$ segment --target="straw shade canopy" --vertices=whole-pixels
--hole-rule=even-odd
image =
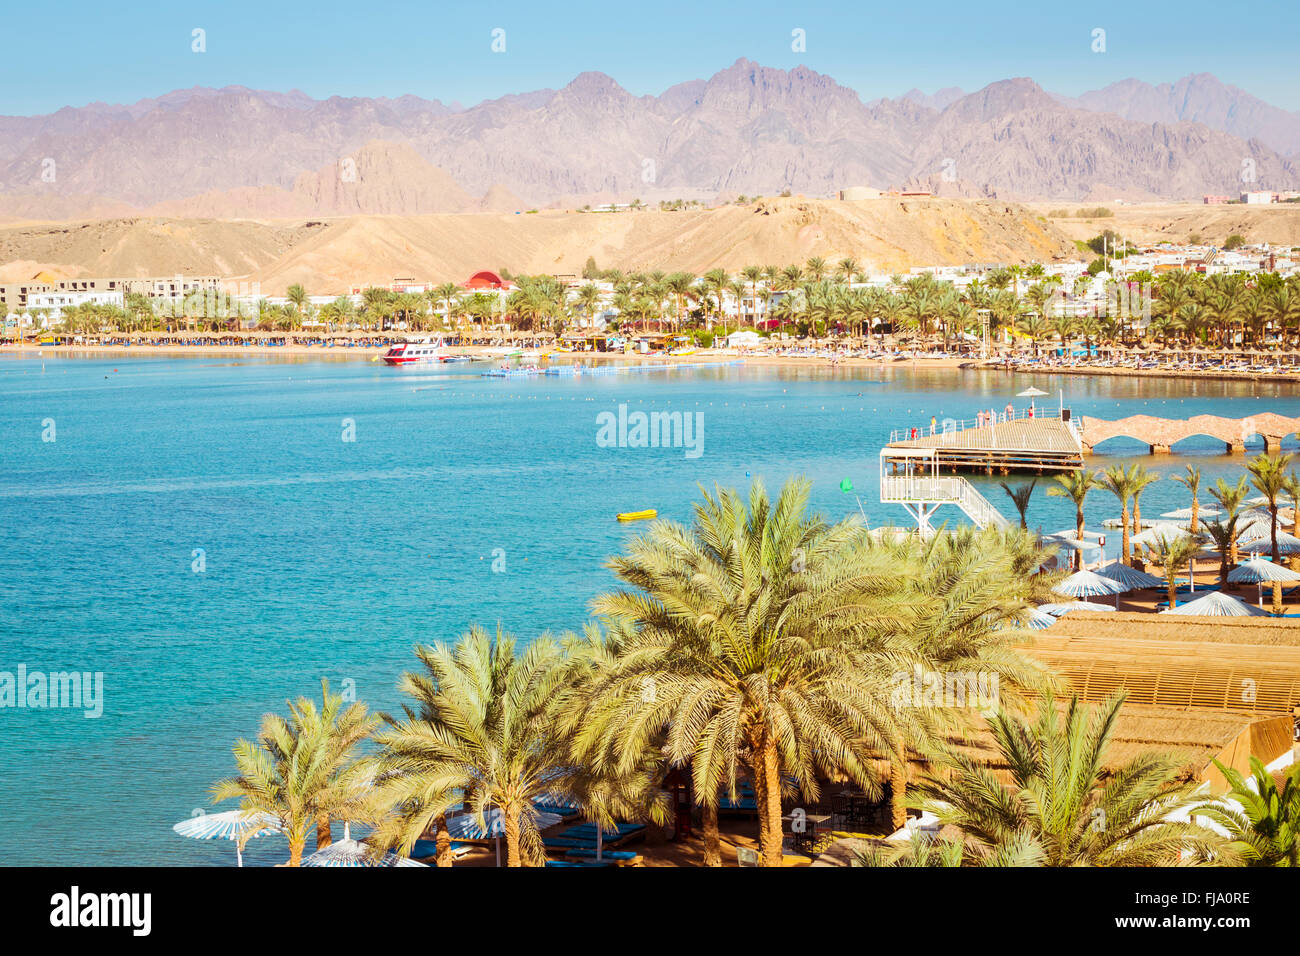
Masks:
[[[303,867],[425,867],[425,864],[398,855],[392,852],[386,852],[380,859],[370,855],[370,848],[365,844],[348,838],[334,843],[310,855],[301,862]]]
[[[1159,577],[1132,567],[1119,561],[1115,561],[1097,570],[1098,575],[1112,579],[1125,586],[1127,590],[1137,590],[1164,586],[1165,582]]]
[[[1089,571],[1084,570],[1076,572],[1057,584],[1052,590],[1056,593],[1076,598],[1105,595],[1116,595],[1130,589],[1114,579]]]
[[[1269,583],[1274,582],[1289,583],[1300,582],[1300,573],[1272,562],[1261,559],[1253,559],[1244,562],[1229,572],[1228,581],[1235,583]]]
[[[1218,591],[1213,591],[1200,598],[1161,612],[1163,614],[1198,616],[1269,616],[1268,612],[1243,602],[1236,598]]]
[[[1100,612],[1115,612],[1115,607],[1084,601],[1075,601],[1071,602],[1042,604],[1037,610],[1058,617],[1073,611]]]
[[[1032,386],[1017,394],[1017,397],[1042,397],[1049,394]]]

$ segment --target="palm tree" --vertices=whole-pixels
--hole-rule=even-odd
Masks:
[[[1073,697],[1061,712],[1052,697],[1044,695],[1032,724],[1001,710],[989,724],[994,743],[1012,778],[1009,786],[985,760],[954,752],[940,761],[952,769],[948,779],[931,778],[920,789],[941,822],[959,827],[973,844],[970,851],[983,859],[1017,846],[1022,856],[1033,846],[1046,866],[1168,866],[1207,862],[1222,854],[1223,841],[1212,831],[1195,823],[1169,820],[1171,813],[1196,807],[1198,781],[1183,781],[1184,762],[1176,755],[1153,751],[1142,752],[1120,767],[1107,767],[1106,756],[1124,696],[1115,696],[1092,712]]]
[[[1135,469],[1118,465],[1107,468],[1102,476],[1102,486],[1116,496],[1121,501],[1121,517],[1122,535],[1121,558],[1127,564],[1131,558],[1131,542],[1129,520],[1129,502],[1133,492]]]
[[[560,647],[547,635],[518,650],[515,637],[498,630],[494,638],[476,625],[452,647],[441,643],[416,648],[423,671],[404,673],[398,686],[412,701],[401,720],[384,714],[387,727],[375,736],[381,748],[377,788],[385,803],[399,808],[378,827],[376,844],[409,850],[416,839],[461,803],[483,823],[486,812],[495,807],[503,817],[508,866],[540,865],[544,858],[533,799],[565,792],[569,770],[564,745],[552,732],[551,703],[562,687],[566,672]]]
[[[1048,487],[1047,494],[1053,497],[1069,497],[1076,506],[1076,533],[1079,540],[1083,539],[1085,529],[1084,504],[1089,492],[1095,488],[1104,487],[1099,472],[1090,472],[1082,470],[1053,476],[1058,485]],[[1075,569],[1081,567],[1081,551],[1075,551]]]
[[[790,786],[815,801],[821,774],[843,775],[870,792],[878,790],[867,763],[882,753],[891,761],[892,790],[900,802],[906,790],[906,748],[925,740],[935,722],[952,718],[939,708],[894,708],[901,663],[913,662],[933,673],[955,668],[1005,673],[1012,687],[1039,680],[1039,671],[1005,649],[1018,638],[1012,627],[1027,606],[1021,596],[1042,558],[1024,535],[1007,542],[992,533],[886,545],[871,540],[852,519],[832,526],[805,512],[810,483],[800,478],[787,483],[774,504],[756,481],[746,502],[733,490],[706,493],[690,528],[662,521],[631,542],[627,553],[609,565],[630,588],[601,596],[592,604],[596,612],[622,622],[633,636],[602,694],[616,714],[616,753],[639,755],[663,733],[669,762],[690,768],[708,832],[720,788],[735,792],[737,776],[746,769],[755,785],[764,865],[781,863],[781,796]],[[641,692],[648,680],[655,690],[648,700]]]
[[[1232,841],[1230,848],[1247,866],[1300,867],[1300,762],[1292,762],[1281,790],[1259,758],[1250,756],[1251,780],[1247,782],[1239,771],[1224,766],[1216,759],[1212,762],[1229,783],[1231,790],[1219,801],[1203,805],[1196,812],[1209,818],[1226,829]]]
[[[1133,466],[1132,477],[1132,492],[1133,508],[1132,521],[1134,535],[1140,533],[1141,525],[1140,498],[1144,491],[1152,484],[1159,480],[1161,476],[1157,473],[1149,471],[1146,467],[1137,463]],[[1135,555],[1133,560],[1136,566],[1138,559]]]
[[[1177,573],[1194,559],[1201,546],[1197,536],[1171,536],[1160,535],[1152,549],[1156,561],[1164,570],[1169,608],[1177,607],[1176,578]]]
[[[1174,481],[1184,485],[1189,491],[1191,498],[1191,516],[1189,529],[1194,536],[1198,531],[1199,507],[1199,491],[1202,477],[1200,469],[1191,465],[1187,465],[1184,474],[1172,476]]]
[[[240,797],[242,810],[273,815],[289,841],[290,866],[299,867],[309,828],[316,825],[318,847],[328,845],[329,820],[333,817],[349,820],[370,820],[375,817],[364,795],[364,782],[370,771],[363,762],[353,760],[355,751],[371,734],[380,722],[362,703],[354,702],[345,708],[342,696],[329,694],[328,681],[322,681],[322,707],[305,697],[289,703],[289,721],[275,714],[264,714],[257,742],[240,739],[233,749],[239,776],[218,781],[211,789],[214,802]]]
[[[1027,511],[1037,480],[1035,479],[1026,484],[1022,483],[1013,487],[1004,482],[1000,482],[1000,486],[1011,499],[1019,515],[1021,530],[1027,530]]]
[[[1246,464],[1251,484],[1266,500],[1270,518],[1271,550],[1273,563],[1279,563],[1278,526],[1279,497],[1284,493],[1287,483],[1287,471],[1293,459],[1294,455],[1274,455],[1260,454]]]
[[[1217,502],[1227,516],[1232,527],[1236,529],[1236,520],[1242,505],[1250,489],[1247,478],[1243,475],[1235,485],[1229,485],[1221,478],[1216,480],[1215,487],[1208,492]],[[1229,544],[1227,555],[1229,564],[1235,566],[1239,557],[1237,541],[1238,532],[1224,538]]]
[[[1232,587],[1227,576],[1235,563],[1241,530],[1238,526],[1238,515],[1234,512],[1224,521],[1220,520],[1208,521],[1204,526],[1220,555],[1219,584],[1221,591]]]

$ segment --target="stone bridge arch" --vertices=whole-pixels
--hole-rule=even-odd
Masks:
[[[1152,453],[1171,453],[1173,444],[1193,436],[1208,436],[1222,441],[1230,452],[1243,451],[1246,441],[1256,436],[1263,438],[1267,451],[1278,451],[1283,439],[1300,431],[1300,418],[1290,418],[1269,411],[1238,419],[1202,414],[1185,420],[1165,419],[1141,414],[1113,421],[1085,416],[1081,417],[1081,441],[1086,452],[1091,453],[1095,445],[1111,438],[1126,437],[1148,446]]]

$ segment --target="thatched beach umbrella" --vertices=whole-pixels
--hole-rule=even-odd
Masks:
[[[237,866],[242,867],[242,846],[250,839],[279,831],[280,827],[275,817],[265,812],[250,813],[242,809],[212,814],[199,813],[173,826],[174,832],[186,837],[198,839],[227,839],[236,841]]]
[[[1139,570],[1120,561],[1116,561],[1097,570],[1097,574],[1112,579],[1125,586],[1128,591],[1162,587],[1165,582],[1160,578],[1147,572]]]
[[[1227,574],[1228,581],[1235,583],[1255,583],[1260,586],[1260,604],[1262,608],[1262,585],[1267,582],[1272,585],[1272,610],[1274,614],[1282,614],[1282,584],[1300,582],[1300,573],[1273,562],[1258,558],[1254,558],[1242,563]]]
[[[344,839],[315,852],[303,860],[301,866],[309,867],[425,867],[425,864],[388,852],[377,858],[373,856],[366,844],[350,839]]]
[[[1038,611],[1057,617],[1074,611],[1097,612],[1114,612],[1115,608],[1107,605],[1084,601],[1073,601],[1069,602],[1043,604],[1038,607]]]
[[[1056,593],[1075,598],[1120,594],[1130,589],[1113,578],[1106,577],[1092,571],[1077,571],[1054,586],[1052,590]]]
[[[1268,616],[1268,612],[1245,603],[1234,597],[1218,591],[1212,591],[1197,599],[1160,612],[1162,614],[1168,614],[1192,616]]]

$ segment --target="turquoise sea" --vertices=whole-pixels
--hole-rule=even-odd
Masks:
[[[772,488],[796,472],[814,480],[814,505],[834,519],[862,507],[872,525],[904,521],[904,513],[878,503],[877,452],[891,429],[998,407],[1030,384],[1064,398],[1078,415],[1245,415],[1265,409],[1300,416],[1300,390],[1280,384],[1009,375],[1001,372],[734,368],[595,378],[484,379],[476,366],[393,370],[360,360],[29,356],[0,358],[0,670],[103,672],[103,715],[88,719],[78,710],[0,708],[0,863],[232,865],[231,843],[184,840],[170,826],[208,804],[207,786],[233,769],[229,745],[292,695],[317,694],[322,676],[378,709],[397,709],[396,679],[416,643],[452,639],[471,624],[500,625],[524,638],[582,625],[590,599],[612,581],[602,564],[636,528],[615,522],[615,512],[655,507],[663,517],[687,520],[700,483],[740,486],[761,475]],[[597,443],[599,413],[627,410],[701,412],[704,442],[697,458],[678,448],[618,448]],[[1209,478],[1239,474],[1242,460],[1223,457],[1221,445],[1192,443],[1189,456],[1143,460],[1167,472],[1197,461]],[[1043,495],[1043,481],[1031,510],[1031,523],[1051,532],[1072,524],[1071,504]],[[1185,506],[1184,488],[1165,480],[1144,495],[1144,515]],[[270,836],[250,844],[249,863],[276,863],[286,856],[282,839]],[[1117,512],[1112,496],[1098,492],[1088,502],[1093,525]],[[1015,512],[993,479],[978,479],[982,491],[1009,517]]]

